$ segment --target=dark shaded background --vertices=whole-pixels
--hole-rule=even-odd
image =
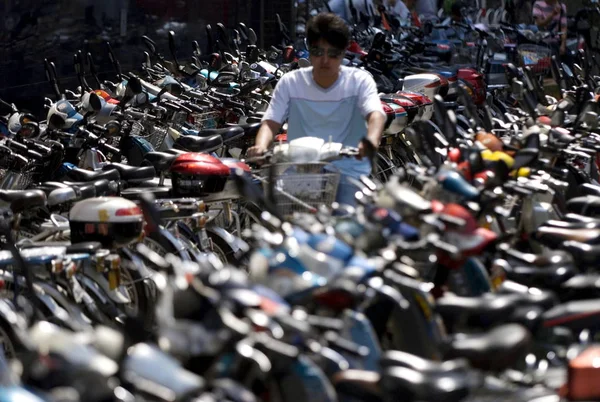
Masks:
[[[231,29],[240,21],[253,28],[266,46],[277,42],[275,13],[279,13],[288,26],[292,18],[292,0],[263,0],[261,9],[261,0],[0,0],[0,98],[39,115],[42,111],[43,96],[52,96],[43,67],[43,59],[47,58],[55,63],[61,87],[74,89],[78,86],[73,65],[73,54],[79,49],[93,54],[101,79],[115,80],[114,70],[108,59],[104,43],[109,40],[125,72],[134,70],[141,64],[146,48],[140,39],[144,34],[156,41],[162,54],[168,55],[167,32],[172,29],[176,34],[179,58],[185,59],[191,55],[193,40],[198,40],[204,52],[206,41],[205,25],[220,22]]]

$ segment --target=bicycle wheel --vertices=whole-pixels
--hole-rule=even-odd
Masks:
[[[392,175],[397,172],[397,169],[392,161],[385,155],[381,153],[377,153],[376,159],[375,170],[371,174],[371,178],[376,179],[382,183],[387,182]]]

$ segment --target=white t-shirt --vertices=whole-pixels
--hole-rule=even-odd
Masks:
[[[269,106],[262,120],[271,120],[281,124],[288,120],[288,140],[309,136],[319,137],[327,141],[331,138],[333,142],[340,142],[345,145],[355,147],[367,133],[365,117],[372,112],[384,113],[374,80],[367,72],[354,67],[341,66],[338,80],[330,87],[325,90],[315,83],[312,74],[312,67],[301,68],[286,74],[281,78],[276,86]]]

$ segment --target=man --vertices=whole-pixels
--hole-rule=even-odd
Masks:
[[[347,146],[358,146],[362,158],[365,151],[360,140],[366,137],[374,147],[378,147],[386,120],[373,78],[366,72],[356,68],[346,67],[341,65],[350,37],[349,29],[346,24],[339,16],[329,13],[321,13],[309,20],[307,27],[307,39],[312,66],[287,73],[279,81],[274,91],[270,105],[262,120],[262,124],[256,138],[256,145],[248,150],[248,157],[258,156],[265,153],[284,122],[288,122],[288,140],[311,136],[342,143]],[[333,162],[342,173],[336,201],[343,204],[354,205],[356,188],[348,181],[347,177],[357,178],[370,173],[370,163],[364,158],[342,160]]]
[[[549,43],[553,48],[556,53],[557,49],[561,56],[566,56],[567,22],[567,8],[557,0],[538,0],[534,3],[533,10],[533,17],[538,28],[552,33],[555,35],[561,34],[560,39],[555,37],[550,39]]]

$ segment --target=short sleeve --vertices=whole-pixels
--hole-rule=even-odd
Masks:
[[[278,82],[273,92],[269,106],[261,121],[270,120],[283,124],[287,118],[290,100],[290,92],[289,88],[290,82],[290,75],[286,74]]]
[[[358,87],[359,92],[358,97],[358,105],[362,116],[366,118],[366,116],[373,112],[379,112],[385,115],[377,90],[376,84],[373,78],[365,72],[360,75],[361,81]]]

